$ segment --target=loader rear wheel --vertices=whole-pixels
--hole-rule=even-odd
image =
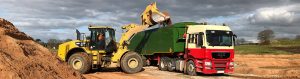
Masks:
[[[70,58],[68,60],[68,64],[74,69],[80,72],[81,73],[87,73],[90,69],[91,71],[91,63],[87,54],[83,52],[79,52],[77,53],[76,53],[70,56]]]
[[[134,52],[129,52],[125,54],[121,59],[121,64],[120,62],[121,66],[121,69],[126,73],[133,74],[131,73],[136,73],[142,70],[143,65],[142,58],[140,55]]]
[[[169,68],[167,68],[167,64],[168,58],[164,57],[161,57],[158,68],[163,71],[165,71]]]

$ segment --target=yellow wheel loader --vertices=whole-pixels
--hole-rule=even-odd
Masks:
[[[90,33],[87,38],[86,34],[82,33],[81,33],[77,30],[76,29],[77,36],[77,40],[70,41],[59,45],[58,53],[57,54],[60,59],[67,62],[72,68],[82,73],[87,73],[89,70],[94,69],[105,67],[120,67],[124,72],[129,73],[136,73],[142,70],[142,68],[144,64],[143,58],[138,53],[131,51],[127,50],[127,45],[131,44],[129,42],[132,36],[138,32],[145,30],[145,29],[157,24],[170,24],[171,22],[170,17],[167,13],[163,13],[159,11],[156,7],[156,3],[151,3],[153,4],[148,5],[145,10],[141,15],[142,23],[141,25],[137,24],[129,24],[122,27],[123,30],[125,30],[120,39],[118,43],[115,40],[115,29],[111,27],[107,26],[96,26],[90,25],[88,28],[90,32]]]

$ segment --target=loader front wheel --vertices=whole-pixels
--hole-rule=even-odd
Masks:
[[[74,69],[80,72],[81,73],[87,73],[91,68],[91,63],[87,54],[83,52],[80,52],[76,53],[70,56],[70,58],[68,60],[68,64]]]
[[[121,66],[121,69],[126,73],[133,74],[131,73],[136,73],[141,71],[143,66],[142,57],[138,54],[134,52],[129,52],[125,54],[121,59],[121,64],[120,62]]]

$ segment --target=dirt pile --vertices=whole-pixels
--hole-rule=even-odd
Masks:
[[[26,35],[25,33],[21,32],[11,23],[1,18],[0,19],[0,78],[3,79],[80,79],[84,77],[79,73],[73,70],[65,63],[61,61],[53,54],[47,49],[37,43],[34,42],[31,37]]]

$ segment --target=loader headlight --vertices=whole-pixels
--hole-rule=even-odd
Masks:
[[[81,42],[75,42],[76,45],[80,47],[82,46]]]

